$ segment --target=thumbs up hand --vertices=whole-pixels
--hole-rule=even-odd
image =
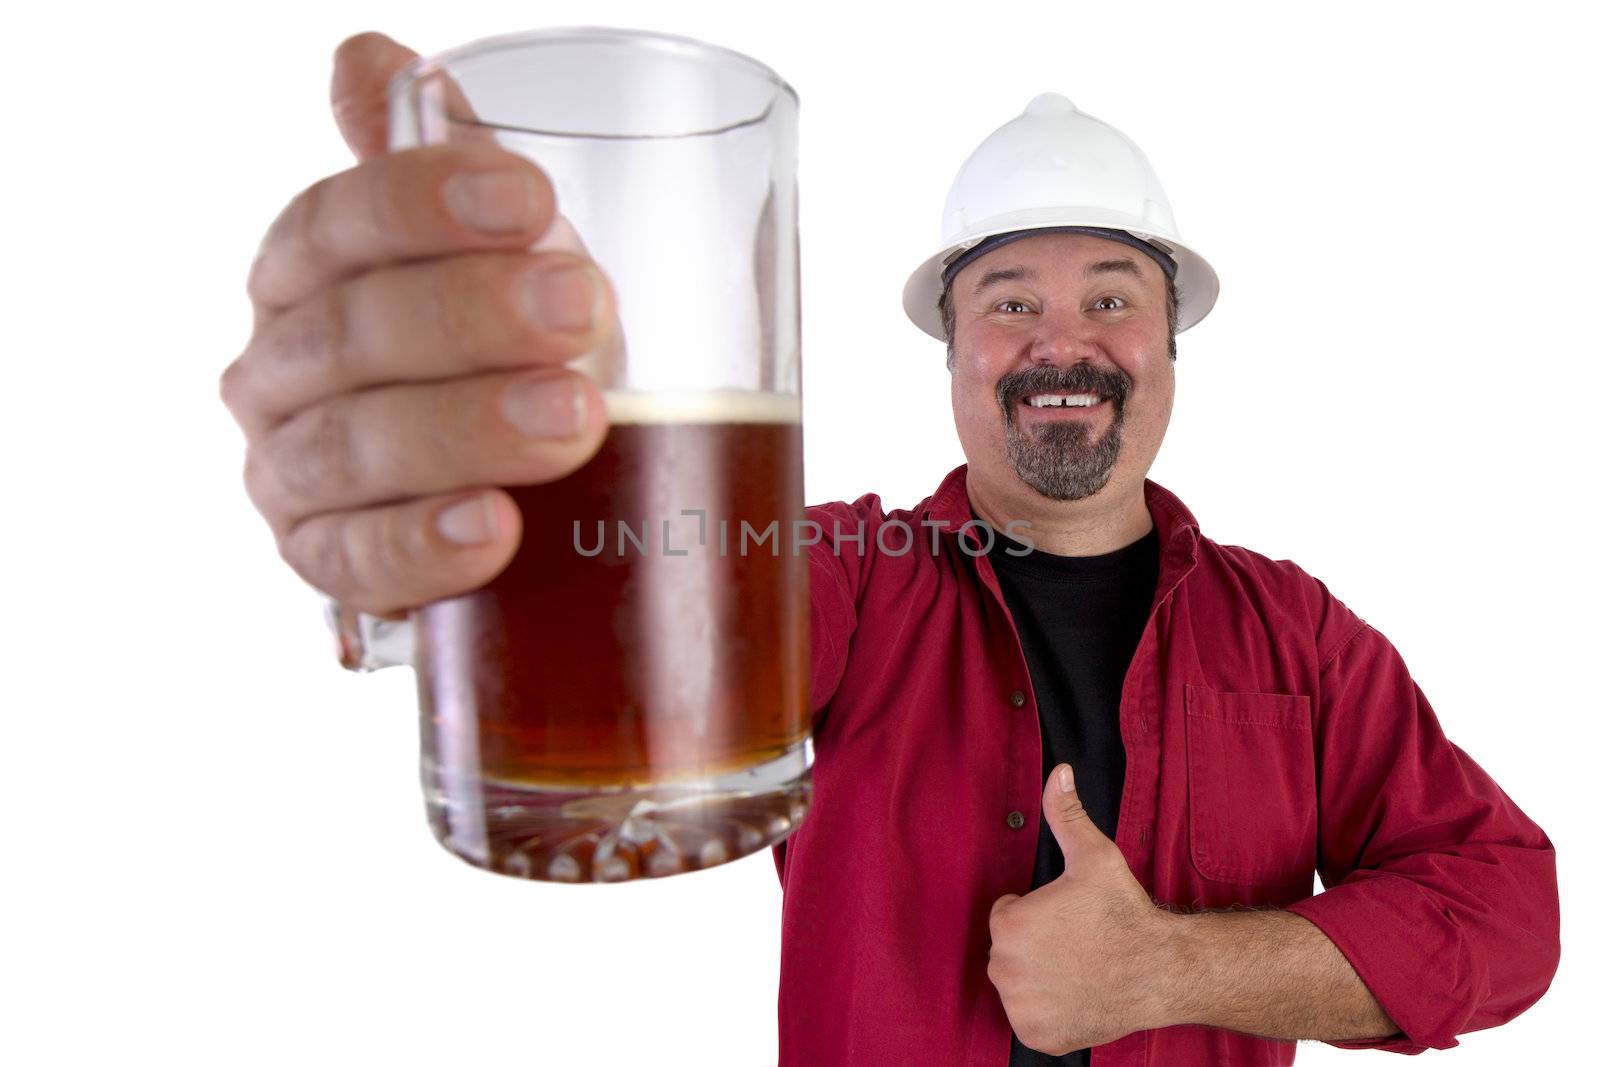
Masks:
[[[1069,764],[1060,764],[1050,773],[1041,808],[1066,860],[1063,876],[1023,896],[1005,894],[991,907],[988,976],[999,993],[1012,1028],[1023,1045],[1054,1056],[1108,1042],[1134,1031],[1165,1026],[1165,982],[1172,968],[1171,944],[1176,916],[1157,907],[1130,870],[1119,848],[1094,825],[1080,801]]]

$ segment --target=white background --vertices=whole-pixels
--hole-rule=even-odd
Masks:
[[[412,672],[351,675],[337,668],[315,595],[283,563],[241,488],[242,438],[216,396],[216,378],[249,337],[244,276],[265,227],[297,190],[351,163],[326,106],[332,50],[347,34],[378,28],[426,53],[491,34],[558,24],[634,25],[705,38],[764,59],[800,92],[808,500],[880,493],[890,507],[915,504],[959,461],[940,346],[905,322],[898,299],[906,273],[934,249],[945,188],[967,152],[1041,90],[1059,91],[1138,140],[1163,178],[1185,235],[1223,279],[1216,312],[1180,340],[1176,413],[1152,477],[1181,495],[1210,536],[1302,564],[1396,643],[1455,741],[1557,842],[1564,902],[1564,962],[1548,995],[1508,1026],[1465,1036],[1448,1064],[1574,1063],[1592,1019],[1594,675],[1595,189],[1591,26],[1575,23],[1575,3],[1242,6],[1049,3],[896,6],[569,2],[381,3],[76,6],[6,20],[4,213],[6,545],[5,850],[0,1057],[11,1063],[281,1063],[770,1064],[776,1060],[779,889],[769,855],[683,878],[602,888],[525,884],[471,870],[433,843],[421,814]],[[1302,1045],[1301,1063],[1377,1061],[1378,1055]]]

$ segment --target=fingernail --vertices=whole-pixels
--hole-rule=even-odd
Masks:
[[[592,328],[597,314],[600,290],[590,269],[583,266],[565,266],[550,270],[535,271],[529,275],[523,287],[524,314],[540,330],[576,333],[586,332]]]
[[[1074,777],[1070,765],[1063,765],[1058,774],[1058,780],[1060,788],[1063,793],[1069,793],[1073,791],[1075,787]]]
[[[438,515],[437,526],[442,536],[455,544],[469,546],[487,543],[494,539],[497,525],[494,510],[488,496],[480,494],[447,507]]]
[[[585,396],[579,382],[569,376],[524,379],[509,387],[501,397],[501,409],[508,422],[526,436],[541,438],[556,438],[576,436],[583,428],[586,416]]]
[[[531,220],[536,190],[532,176],[519,172],[459,174],[447,180],[444,191],[445,202],[449,211],[463,224],[487,233],[507,233],[523,229]]]

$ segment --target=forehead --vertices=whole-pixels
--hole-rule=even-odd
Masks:
[[[970,293],[1003,280],[1047,281],[1070,281],[1110,275],[1154,286],[1164,277],[1162,270],[1149,256],[1125,244],[1086,234],[1061,234],[1057,233],[1025,238],[1007,243],[965,265],[952,283],[952,289]]]

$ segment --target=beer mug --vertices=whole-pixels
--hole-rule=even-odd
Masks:
[[[412,662],[418,677],[425,803],[436,838],[465,861],[502,874],[561,882],[613,881],[694,871],[774,845],[801,820],[810,797],[809,608],[803,510],[796,171],[797,95],[775,72],[748,57],[701,42],[653,32],[580,28],[516,34],[477,42],[410,64],[390,84],[391,149],[483,137],[533,160],[552,178],[560,217],[533,250],[564,247],[587,252],[613,282],[621,328],[615,344],[571,363],[598,380],[611,425],[599,454],[575,473],[551,484],[505,487],[523,513],[523,541],[509,566],[484,588],[412,611]]]

